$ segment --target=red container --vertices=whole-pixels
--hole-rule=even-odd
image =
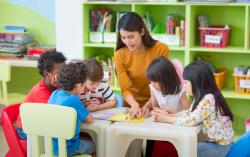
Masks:
[[[212,26],[205,28],[206,27],[201,27],[199,28],[200,32],[200,38],[201,46],[207,48],[224,48],[229,44],[230,34],[230,27],[222,26]]]
[[[30,55],[40,55],[45,52],[52,49],[55,49],[55,47],[51,46],[38,46],[36,47],[29,47],[27,51],[27,54]]]

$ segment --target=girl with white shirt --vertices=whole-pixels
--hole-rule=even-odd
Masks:
[[[148,67],[147,72],[147,76],[151,83],[149,86],[150,87],[151,97],[150,99],[152,106],[154,112],[165,113],[174,113],[179,112],[179,111],[188,109],[190,105],[190,103],[186,95],[185,89],[182,86],[180,79],[172,62],[164,57],[158,57],[152,61]]]

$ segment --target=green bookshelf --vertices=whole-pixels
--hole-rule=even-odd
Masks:
[[[233,70],[235,66],[243,65],[250,66],[250,3],[158,3],[154,2],[138,3],[131,3],[111,2],[107,3],[99,2],[85,2],[83,5],[84,24],[83,39],[83,47],[84,58],[86,58],[100,54],[106,54],[109,56],[113,56],[115,49],[115,43],[91,43],[89,40],[89,11],[94,8],[110,8],[115,12],[134,11],[142,16],[148,12],[154,23],[165,22],[167,14],[176,14],[179,19],[185,19],[186,23],[186,46],[170,46],[170,52],[171,50],[170,58],[178,58],[185,66],[196,59],[197,55],[209,55],[212,59],[213,63],[216,68],[225,68],[227,71],[227,75],[224,89],[222,89],[222,93],[227,100],[235,116],[235,120],[233,126],[237,136],[244,132],[244,121],[246,117],[250,117],[250,95],[238,94],[234,93],[233,75]],[[230,40],[229,45],[225,48],[202,48],[200,42],[200,33],[198,27],[198,16],[208,16],[210,25],[228,25],[232,28],[230,34]],[[115,86],[113,87],[114,91],[121,91],[116,80]]]

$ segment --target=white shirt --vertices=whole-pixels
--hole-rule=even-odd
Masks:
[[[181,89],[180,93],[179,93],[175,95],[167,95],[163,96],[162,92],[153,87],[153,85],[151,84],[149,84],[150,89],[152,93],[153,93],[160,108],[163,109],[165,107],[169,108],[177,112],[181,111],[182,109],[181,98],[184,92],[185,92],[184,88]]]
[[[107,81],[102,80],[100,84],[97,89],[93,92],[94,91],[88,91],[81,94],[79,96],[82,102],[86,101],[90,101],[92,99],[97,99],[95,98],[99,99],[100,103],[103,103],[107,101],[113,100],[115,99],[115,95],[112,90],[108,83],[105,82]]]

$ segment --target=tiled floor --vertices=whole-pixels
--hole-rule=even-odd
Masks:
[[[5,139],[2,128],[1,124],[0,126],[0,157],[4,157],[7,151],[8,151],[8,147],[6,142]]]

